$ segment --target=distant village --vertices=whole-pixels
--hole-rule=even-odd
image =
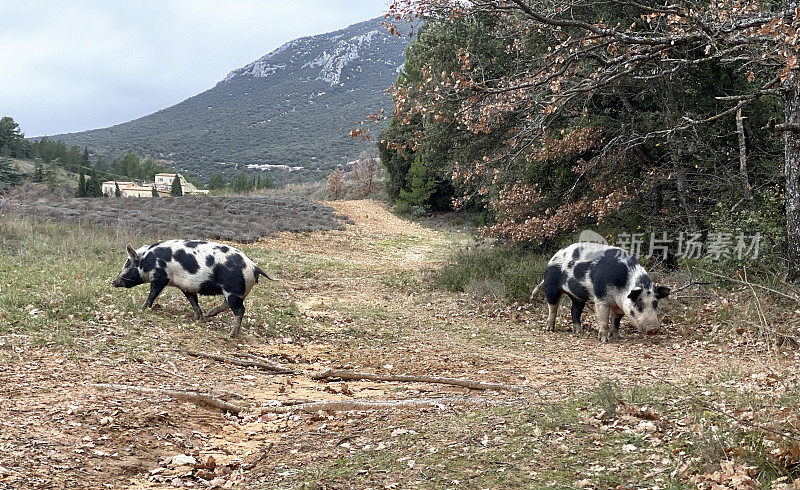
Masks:
[[[106,181],[102,183],[102,193],[114,198],[118,187],[120,192],[120,197],[156,197],[156,192],[159,197],[167,197],[171,195],[171,189],[175,178],[178,178],[181,184],[182,191],[184,195],[207,195],[211,191],[204,189],[199,189],[189,182],[180,173],[157,173],[154,178],[155,182],[143,182],[139,184],[135,182],[114,180]]]

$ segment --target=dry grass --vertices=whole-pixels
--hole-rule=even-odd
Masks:
[[[403,221],[373,201],[328,203],[355,223],[342,230],[279,235],[241,248],[259,264],[279,273],[281,282],[259,284],[248,298],[242,338],[230,339],[225,334],[231,318],[226,315],[205,324],[192,321],[187,301],[174,289],[159,299],[161,310],[140,312],[146,289],[112,290],[106,283],[122,265],[125,243],[149,241],[134,229],[40,223],[28,220],[0,218],[0,361],[5,382],[0,387],[0,401],[6,410],[0,435],[2,482],[15,486],[170,486],[180,483],[202,484],[204,470],[171,464],[169,457],[181,454],[218,461],[211,475],[218,483],[254,487],[564,487],[631,487],[688,488],[731,475],[773,482],[798,478],[793,440],[779,437],[752,424],[796,435],[798,406],[798,352],[741,333],[737,344],[718,334],[725,326],[723,310],[703,309],[705,304],[693,297],[666,307],[665,331],[653,336],[638,335],[624,323],[622,340],[600,345],[593,334],[571,335],[568,308],[562,308],[555,333],[541,332],[546,310],[541,303],[523,306],[471,298],[464,294],[431,289],[424,271],[437,268],[469,238]],[[463,395],[484,397],[498,406],[486,407],[228,417],[162,396],[97,391],[88,385],[99,382],[218,391],[237,404],[256,406],[267,401],[385,399]],[[184,350],[252,352],[303,372],[339,368],[371,372],[441,375],[530,386],[531,391],[518,395],[412,383],[318,382],[301,375],[276,375],[187,356]]]

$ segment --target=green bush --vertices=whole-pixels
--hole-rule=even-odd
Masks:
[[[480,291],[486,288],[479,285],[498,284],[491,290],[503,292],[504,298],[510,301],[527,301],[533,289],[543,279],[543,273],[550,256],[528,248],[503,246],[494,248],[470,248],[457,251],[446,265],[432,273],[433,285],[452,291]]]

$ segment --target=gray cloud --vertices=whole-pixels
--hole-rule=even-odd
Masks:
[[[287,41],[299,37],[327,32],[380,15],[386,11],[386,0],[302,0],[153,1],[121,2],[110,1],[55,1],[0,2],[0,114],[13,116],[28,136],[63,133],[108,126],[140,117],[181,101],[211,87],[231,70],[251,62]]]

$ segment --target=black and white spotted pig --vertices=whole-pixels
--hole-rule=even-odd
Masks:
[[[531,296],[542,290],[549,307],[549,315],[545,326],[548,331],[554,330],[559,300],[564,293],[571,298],[573,331],[580,334],[583,330],[580,318],[587,301],[593,301],[598,325],[598,338],[603,342],[609,342],[609,319],[612,324],[611,336],[619,339],[619,325],[623,315],[641,332],[660,327],[657,312],[658,300],[668,296],[670,289],[664,286],[655,286],[637,258],[623,249],[594,243],[576,243],[562,249],[552,257],[545,271],[544,279],[535,289]]]
[[[198,302],[198,295],[224,295],[224,302],[207,313],[206,317],[213,317],[229,307],[235,316],[235,322],[230,332],[231,337],[237,335],[240,329],[245,308],[243,302],[253,286],[257,283],[259,274],[272,279],[265,273],[242,252],[230,246],[213,242],[194,240],[168,240],[134,250],[130,244],[127,245],[128,258],[119,276],[110,282],[113,286],[129,288],[144,283],[150,283],[150,291],[143,308],[151,307],[156,298],[167,285],[181,289],[193,308],[196,319],[200,319],[203,314]]]

